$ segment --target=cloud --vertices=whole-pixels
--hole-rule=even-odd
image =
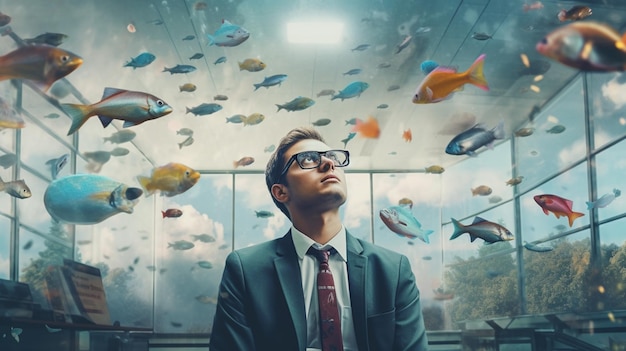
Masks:
[[[601,90],[603,97],[615,104],[616,109],[619,109],[625,105],[626,105],[626,94],[624,94],[624,89],[625,85],[619,83],[620,77],[618,74],[613,79],[602,85]]]

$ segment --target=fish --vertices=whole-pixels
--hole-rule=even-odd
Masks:
[[[47,91],[53,83],[60,79],[65,77],[77,69],[83,63],[83,59],[74,53],[58,48],[50,46],[38,45],[26,45],[18,48],[0,57],[0,80],[19,79],[24,79],[33,81],[41,87],[43,91]]]
[[[619,197],[621,195],[621,191],[618,189],[612,189],[614,190],[610,193],[605,194],[599,198],[595,201],[588,201],[586,202],[587,208],[587,210],[590,210],[594,208],[603,208],[607,206],[615,200],[615,198]]]
[[[361,136],[365,138],[378,138],[380,135],[380,129],[379,124],[377,119],[371,116],[365,121],[357,119],[355,126],[352,128],[352,132],[357,132]]]
[[[195,60],[200,59],[204,57],[204,54],[200,53],[196,53],[190,57],[189,56],[189,60]]]
[[[427,75],[430,73],[440,65],[436,62],[431,60],[424,60],[420,65],[420,69],[423,73]]]
[[[180,86],[179,87],[179,91],[182,92],[192,92],[196,90],[197,88],[198,87],[194,84],[190,83],[186,83]]]
[[[353,69],[350,69],[350,70],[343,73],[343,75],[357,75],[361,73],[363,69],[357,68]]]
[[[185,140],[180,143],[178,143],[179,149],[181,149],[185,146],[189,146],[193,144],[195,140],[194,139],[192,136],[188,136]]]
[[[538,252],[546,252],[553,251],[554,248],[553,247],[534,245],[536,244],[532,244],[526,241],[524,241],[524,245],[522,246],[528,250]]]
[[[356,81],[351,83],[350,83],[343,89],[339,91],[339,93],[332,96],[331,100],[339,99],[343,100],[355,97],[359,97],[363,92],[369,88],[369,83],[360,81]]]
[[[576,212],[572,210],[573,203],[571,200],[560,197],[556,195],[548,194],[542,194],[540,195],[535,195],[533,198],[538,205],[542,208],[543,212],[548,216],[551,211],[558,219],[562,216],[567,217],[568,219],[569,226],[572,227],[574,220],[580,217],[584,216],[584,213]]]
[[[256,210],[254,211],[257,218],[266,218],[273,217],[274,215],[274,213],[270,211],[266,211],[264,210],[256,211]]]
[[[213,268],[213,264],[209,261],[203,260],[197,262],[198,266],[205,269],[209,269]]]
[[[153,169],[150,177],[141,176],[137,176],[137,180],[145,191],[147,197],[153,194],[158,190],[163,195],[169,197],[184,193],[196,184],[200,177],[200,173],[189,167],[180,163],[171,162],[165,165],[157,167]]]
[[[195,39],[195,35],[188,35],[183,38],[181,39],[184,41],[189,41]]]
[[[538,10],[544,8],[544,6],[542,2],[540,1],[536,1],[530,4],[526,3],[523,6],[524,13],[532,10]]]
[[[506,186],[507,185],[511,186],[520,184],[523,180],[524,177],[522,176],[518,176],[510,179],[506,182]]]
[[[607,24],[590,21],[578,21],[559,27],[546,35],[543,39],[536,44],[536,50],[541,54],[564,65],[583,71],[594,72],[614,72],[626,70],[626,40],[617,31]]]
[[[384,104],[380,104],[376,107],[379,109],[385,109],[389,107],[389,105],[387,104],[382,103]]]
[[[224,19],[220,28],[216,30],[213,34],[206,34],[209,41],[208,45],[210,46],[214,45],[222,47],[232,47],[237,46],[246,41],[250,37],[250,33],[244,28],[238,25],[232,23]]]
[[[437,165],[432,165],[430,166],[425,168],[425,173],[437,174],[441,174],[445,171],[444,167]]]
[[[214,65],[220,64],[221,63],[225,63],[227,61],[227,57],[223,56],[220,57],[214,61]]]
[[[57,158],[51,159],[46,162],[45,164],[49,166],[51,171],[51,176],[52,180],[56,179],[59,173],[64,167],[67,163],[69,159],[69,154],[65,154]]]
[[[103,165],[109,161],[111,157],[111,153],[108,151],[95,151],[91,152],[83,152],[83,156],[89,161],[85,168],[91,173],[99,173],[101,170]]]
[[[147,66],[148,65],[153,62],[156,58],[157,57],[153,54],[148,52],[145,52],[140,54],[134,58],[131,57],[130,61],[124,64],[123,67],[132,67],[134,71],[134,69]]]
[[[158,118],[166,115],[172,112],[172,107],[161,99],[155,96],[144,92],[132,91],[108,87],[104,91],[101,101],[90,105],[72,104],[62,104],[62,109],[72,118],[72,124],[67,134],[70,135],[77,131],[91,116],[97,115],[101,122],[103,127],[107,127],[113,119],[124,120],[123,126],[124,128],[138,125],[146,121]]]
[[[271,145],[270,145],[264,148],[264,152],[269,153],[269,152],[273,152],[275,149],[275,145],[273,144]]]
[[[412,39],[412,36],[410,35],[405,35],[405,36],[401,42],[401,43],[397,45],[395,54],[397,54],[399,53],[409,45]]]
[[[55,33],[48,32],[35,36],[37,37],[22,40],[27,44],[32,45],[41,45],[39,44],[50,45],[56,47],[62,44],[64,40],[68,38],[68,35],[61,33]]]
[[[402,135],[402,139],[406,141],[407,142],[411,142],[412,140],[412,132],[410,128],[408,129],[403,131]]]
[[[393,232],[402,237],[413,239],[417,238],[426,243],[430,243],[429,236],[435,231],[431,230],[423,230],[420,222],[414,217],[409,208],[402,206],[392,206],[380,210],[379,215],[384,224]]]
[[[7,101],[1,98],[0,99],[0,129],[20,129],[25,127],[25,122],[20,113]]]
[[[446,147],[445,152],[451,155],[467,155],[473,157],[477,156],[475,151],[484,146],[492,149],[494,140],[504,139],[505,135],[503,122],[500,122],[497,126],[490,130],[485,129],[482,125],[479,124],[455,136]]]
[[[191,113],[195,115],[196,116],[209,115],[221,110],[222,108],[223,107],[219,104],[213,103],[204,103],[192,108],[186,107],[186,113]]]
[[[242,62],[238,62],[239,69],[240,71],[245,70],[251,72],[257,72],[262,70],[266,68],[266,64],[259,59],[255,58],[250,58],[246,59]]]
[[[168,242],[168,247],[166,248],[172,248],[175,250],[187,250],[191,249],[196,246],[192,243],[188,241],[184,240],[178,240],[173,243]]]
[[[183,214],[182,210],[173,208],[171,208],[164,211],[161,211],[162,215],[162,218],[177,218],[183,215]]]
[[[344,146],[342,147],[346,148],[347,147],[347,143],[355,137],[357,133],[355,132],[350,132],[346,138],[341,140]]]
[[[24,180],[17,180],[5,182],[0,177],[0,190],[5,192],[11,196],[20,199],[24,199],[29,198],[33,195],[30,189],[26,184]]]
[[[110,151],[110,155],[113,156],[118,157],[127,155],[131,152],[127,149],[122,147],[117,147]]]
[[[457,73],[456,69],[440,66],[436,68],[425,77],[418,87],[412,100],[413,103],[418,104],[433,103],[440,102],[451,97],[452,93],[459,90],[466,84],[471,84],[476,86],[485,91],[489,90],[488,84],[483,73],[485,54],[481,54],[474,62],[467,71],[461,73]]]
[[[192,129],[188,128],[181,128],[175,133],[178,135],[189,136],[193,136],[194,132]]]
[[[281,105],[276,103],[277,108],[278,108],[277,112],[283,109],[289,112],[294,111],[300,111],[312,106],[315,104],[315,101],[307,97],[299,96],[288,102]]]
[[[470,225],[464,225],[455,219],[451,218],[454,230],[450,240],[454,239],[465,233],[469,233],[471,242],[473,242],[478,238],[482,239],[487,243],[494,243],[500,241],[509,241],[514,239],[513,234],[508,229],[501,225],[493,222],[488,221],[482,218],[477,216]]]
[[[475,188],[471,188],[472,197],[477,195],[482,196],[487,196],[491,194],[492,192],[492,188],[486,185],[481,185]]]
[[[331,96],[335,94],[335,90],[333,89],[323,89],[315,95],[318,97],[325,96]]]
[[[107,141],[112,143],[119,144],[131,141],[136,137],[136,132],[135,132],[131,130],[121,130],[112,134],[108,137],[103,137],[103,141],[107,143]]]
[[[133,213],[134,208],[143,192],[140,188],[132,187],[104,176],[89,174],[76,174],[53,180],[47,187],[44,194],[44,204],[47,211],[53,219],[71,224],[86,225],[99,223],[112,216],[121,213]]]
[[[331,123],[331,119],[327,118],[322,118],[317,120],[313,122],[312,121],[312,125],[317,126],[325,126]]]
[[[162,72],[170,72],[170,74],[175,74],[190,73],[196,70],[196,67],[192,65],[182,65],[178,64],[175,66],[170,68],[166,67],[165,66]]]
[[[350,50],[353,51],[364,51],[368,49],[372,45],[368,44],[361,44],[356,47]]]
[[[535,129],[531,127],[525,127],[519,129],[514,132],[514,135],[520,137],[525,137],[529,136],[533,134]]]
[[[226,123],[244,123],[245,119],[246,121],[246,116],[241,114],[236,114],[230,117],[226,117]]]
[[[403,197],[398,201],[398,205],[400,206],[409,207],[409,209],[412,209],[414,203],[413,202],[410,198]]]
[[[565,131],[566,129],[566,127],[562,125],[556,125],[550,128],[551,129],[546,130],[547,133],[554,134],[559,134]]]
[[[213,97],[214,100],[219,101],[224,101],[228,100],[228,96],[219,94]]]
[[[247,166],[253,163],[255,160],[254,158],[249,156],[245,156],[238,160],[233,162],[233,167],[236,168],[240,166]]]
[[[216,238],[209,234],[191,234],[193,241],[200,241],[206,243],[216,242]]]
[[[51,113],[47,115],[42,116],[44,117],[42,118],[55,119],[56,119],[60,117],[61,116],[57,113]]]
[[[14,154],[8,153],[10,154],[5,154],[1,156],[0,157],[0,166],[1,166],[5,169],[7,169],[13,166],[17,161],[17,156]]]
[[[356,123],[358,119],[359,118],[352,118],[350,119],[345,121],[345,125],[356,125]]]
[[[502,199],[500,196],[494,195],[488,198],[488,202],[494,204],[499,202],[503,200]]]
[[[558,12],[557,17],[561,22],[570,21],[576,21],[581,20],[588,17],[592,14],[592,10],[590,7],[582,5],[576,5],[567,10],[563,9]]]
[[[472,38],[477,40],[482,41],[487,40],[492,38],[492,36],[482,32],[475,32],[472,34]]]
[[[255,87],[254,91],[255,91],[261,87],[265,87],[267,89],[272,86],[278,85],[279,86],[287,79],[288,75],[284,74],[276,74],[278,75],[273,75],[269,77],[265,77],[263,81],[260,83],[253,84],[254,88]]]

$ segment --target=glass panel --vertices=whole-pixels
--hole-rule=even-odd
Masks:
[[[371,237],[372,233],[371,222],[371,216],[370,183],[369,174],[361,174],[347,173],[346,177],[348,196],[346,203],[340,209],[340,214],[343,220],[344,225],[349,232],[354,236],[369,242],[372,241]]]
[[[11,221],[10,219],[0,215],[0,279],[9,279],[10,275],[10,252],[11,234],[10,236]]]
[[[597,208],[599,220],[603,220],[626,212],[626,196],[622,196],[621,192],[626,190],[626,177],[622,176],[626,173],[626,160],[623,156],[626,152],[626,141],[622,141],[616,145],[596,155],[596,160],[595,164],[597,179],[597,198],[592,201],[587,199],[587,209],[592,208]]]
[[[30,128],[22,128],[22,140],[27,141],[32,141],[36,140],[38,142],[23,142],[21,148],[21,158],[24,165],[28,166],[43,176],[48,180],[52,180],[52,171],[55,166],[55,161],[64,155],[70,153],[69,149],[60,143],[45,131],[34,125]],[[58,176],[61,177],[70,174],[70,159],[68,158],[67,162],[63,168],[58,172]]]
[[[594,140],[595,147],[598,148],[618,138],[623,137],[626,132],[626,118],[624,115],[624,106],[626,102],[623,96],[623,78],[618,75],[609,73],[601,74],[587,74],[588,89],[590,105],[589,108],[593,124]]]
[[[626,309],[626,237],[625,233],[626,219],[621,219],[616,221],[610,222],[605,224],[600,227],[600,231],[602,270],[603,281],[601,286],[598,286],[598,291],[601,296],[600,300],[602,304],[598,309],[612,310],[613,309]]]
[[[17,205],[19,212],[20,222],[44,233],[48,232],[50,226],[51,218],[46,209],[43,200],[45,192],[49,183],[43,180],[37,176],[25,170],[21,171],[20,179],[23,179],[31,191],[32,195],[30,198],[20,199],[17,201]]]

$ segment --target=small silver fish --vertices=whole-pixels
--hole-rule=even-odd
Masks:
[[[0,177],[0,191],[3,191],[12,196],[17,198],[22,199],[28,198],[32,196],[31,190],[29,188],[26,184],[24,180],[17,180],[13,181],[5,182]]]
[[[172,248],[175,250],[188,250],[194,247],[195,245],[192,243],[188,241],[184,240],[178,240],[173,243],[169,243],[168,241],[168,248]]]
[[[192,129],[188,128],[181,128],[175,133],[178,135],[189,136],[193,136],[194,131]]]
[[[110,151],[110,155],[115,157],[124,156],[130,153],[131,152],[127,149],[122,147],[117,147]]]

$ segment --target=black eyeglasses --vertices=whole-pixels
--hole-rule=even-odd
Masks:
[[[330,150],[322,152],[316,151],[305,151],[292,155],[286,164],[277,180],[279,181],[283,178],[294,161],[303,169],[311,169],[319,167],[322,162],[322,156],[332,160],[335,167],[346,167],[349,163],[349,152],[346,150]]]

